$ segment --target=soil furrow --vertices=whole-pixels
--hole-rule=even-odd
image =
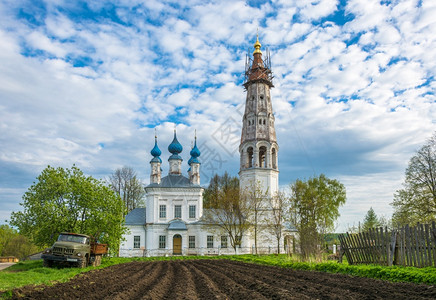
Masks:
[[[199,295],[197,293],[194,280],[193,280],[191,272],[188,269],[185,262],[181,262],[178,267],[175,268],[175,279],[172,287],[167,295],[167,299],[177,299],[188,300],[199,299]]]
[[[269,299],[296,299],[296,298],[291,295],[288,290],[282,287],[284,285],[276,284],[275,280],[272,281],[273,284],[270,282],[262,280],[261,274],[258,276],[252,272],[256,270],[251,270],[250,276],[246,276],[240,266],[234,265],[235,266],[223,265],[214,263],[210,263],[207,261],[198,262],[198,264],[206,268],[211,272],[219,274],[226,274],[224,275],[242,286],[247,287],[253,293],[258,293]],[[298,299],[311,299],[300,295]]]
[[[172,261],[135,262],[108,267],[104,269],[91,271],[80,275],[65,283],[59,283],[52,286],[29,286],[13,290],[12,299],[134,299],[264,299],[394,299],[436,299],[436,286],[419,285],[408,283],[392,283],[384,281],[334,274],[306,271],[299,271],[290,269],[225,260],[192,260],[186,261],[174,260]]]
[[[124,289],[119,290],[119,292],[108,299],[120,300],[123,299],[137,299],[148,293],[149,289],[153,286],[160,280],[162,275],[162,269],[166,268],[163,264],[154,262],[146,262],[141,264],[143,269],[141,278],[130,279],[122,284],[125,284]]]
[[[367,295],[371,295],[369,299],[381,299],[401,297],[405,294],[412,298],[422,296],[422,290],[416,289],[411,290],[411,286],[418,286],[407,283],[397,283],[397,288],[393,291],[386,290],[384,287],[384,281],[366,278],[353,277],[340,274],[333,274],[320,272],[285,269],[278,267],[271,266],[267,268],[262,268],[262,273],[258,274],[262,280],[268,282],[268,280],[280,281],[276,285],[285,285],[288,289],[304,295],[320,297],[326,294],[335,293],[351,299],[366,299]],[[241,273],[251,277],[259,265],[233,261],[229,261],[225,268],[238,266]],[[291,280],[293,282],[293,286],[288,285]],[[350,284],[351,280],[355,284]]]
[[[227,295],[223,293],[213,280],[211,280],[209,276],[196,268],[194,261],[190,261],[187,265],[189,271],[192,272],[197,294],[200,295],[210,295],[211,299],[231,299],[231,294]]]
[[[162,268],[157,277],[159,278],[152,286],[151,284],[147,294],[142,295],[138,295],[131,299],[166,299],[165,295],[167,294],[168,290],[172,288],[172,281],[174,278],[174,261],[168,261],[164,264],[164,268]]]
[[[275,269],[271,267],[273,269],[258,268],[258,265],[254,264],[250,264],[231,261],[225,261],[225,264],[214,264],[214,268],[220,272],[233,273],[239,282],[244,285],[251,285],[253,281],[257,283],[256,288],[257,291],[270,298],[283,299],[310,299],[314,295],[321,294],[325,286],[312,281],[299,278],[293,274],[294,270],[285,269],[281,268]],[[298,297],[293,296],[296,293]],[[249,281],[245,280],[250,277]]]
[[[235,281],[234,278],[229,277],[229,270],[222,272],[218,272],[213,268],[219,263],[214,260],[200,260],[193,262],[193,266],[203,273],[208,275],[216,284],[223,291],[227,294],[232,295],[232,299],[247,299],[248,296],[251,299],[269,299],[261,294],[256,288],[256,284],[251,280],[242,282],[242,284],[239,283],[240,280]]]

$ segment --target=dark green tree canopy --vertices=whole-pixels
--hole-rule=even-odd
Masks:
[[[381,226],[381,223],[379,219],[375,213],[372,207],[371,207],[365,216],[362,229],[364,230],[362,231],[368,231],[369,229]]]
[[[28,238],[24,236],[19,234],[16,230],[12,228],[7,225],[0,225],[0,256],[13,256],[23,260],[30,255],[36,253],[42,249],[39,248],[28,240]]]
[[[405,180],[403,184],[403,188],[397,191],[394,196],[394,200],[392,204],[394,209],[393,221],[394,225],[403,225],[408,224],[413,225],[419,222],[424,223],[430,222],[436,220],[436,131],[423,147],[421,147],[411,159],[405,172]]]
[[[303,259],[317,254],[317,250],[321,240],[321,235],[326,233],[334,229],[334,222],[339,216],[339,207],[345,203],[346,199],[346,191],[344,186],[339,181],[327,178],[323,173],[318,177],[313,177],[306,181],[298,180],[291,186],[290,209],[290,214],[291,222],[295,225],[299,232],[300,238],[300,245]]]
[[[23,196],[22,211],[12,213],[10,224],[18,228],[19,232],[39,246],[50,246],[56,239],[59,232],[73,232],[91,235],[97,238],[100,242],[109,244],[111,251],[117,251],[122,235],[125,231],[124,223],[124,206],[121,198],[102,182],[90,176],[85,176],[81,170],[74,166],[70,169],[48,167],[37,177],[37,179]]]
[[[209,186],[204,190],[203,197],[204,208],[218,208],[220,204],[220,195],[224,195],[230,192],[235,190],[239,191],[239,178],[230,176],[226,171],[222,176],[215,174],[211,180]]]

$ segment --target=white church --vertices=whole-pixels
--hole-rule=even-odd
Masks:
[[[125,223],[129,231],[120,247],[120,257],[143,256],[184,255],[210,255],[235,254],[226,233],[206,225],[202,220],[203,212],[203,188],[200,184],[200,152],[196,141],[190,152],[188,176],[182,175],[182,159],[180,155],[183,149],[174,130],[174,138],[168,148],[171,155],[168,160],[169,164],[169,174],[162,178],[161,169],[162,161],[160,157],[162,153],[157,144],[157,140],[155,136],[155,145],[151,152],[152,158],[150,162],[151,167],[150,184],[145,187],[146,195],[146,208],[136,208],[127,215]],[[253,58],[247,61],[244,86],[247,92],[240,147],[240,189],[244,190],[255,182],[260,184],[267,197],[273,197],[278,190],[278,146],[276,137],[270,91],[273,86],[269,55],[262,59],[261,45],[257,39],[254,47]],[[275,238],[267,234],[258,239],[258,252],[273,253],[277,251]],[[249,230],[242,238],[236,253],[252,253],[254,249],[254,236]],[[285,253],[284,239],[295,233],[295,228],[289,227],[283,231],[280,252]]]

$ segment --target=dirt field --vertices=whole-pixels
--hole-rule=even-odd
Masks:
[[[14,290],[14,299],[165,299],[319,299],[436,299],[436,287],[432,286],[398,283],[392,283],[376,280],[316,272],[298,271],[269,266],[265,266],[224,260],[178,260],[176,261],[135,262],[118,265],[103,269],[85,273],[75,278],[69,282],[43,288],[39,287],[26,287]]]

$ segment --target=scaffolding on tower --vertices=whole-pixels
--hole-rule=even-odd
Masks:
[[[245,68],[244,81],[243,85],[247,88],[247,84],[252,81],[263,81],[273,88],[272,80],[274,77],[271,70],[271,61],[270,52],[268,47],[265,52],[265,59],[261,58],[262,64],[255,66],[253,64],[253,59],[249,53],[249,50],[246,56]]]

